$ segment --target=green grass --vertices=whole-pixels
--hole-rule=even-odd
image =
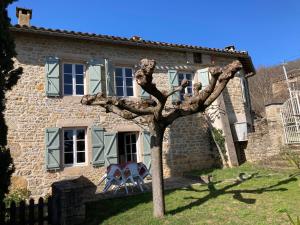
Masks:
[[[290,214],[293,219],[300,215],[300,188],[298,178],[297,171],[274,171],[258,168],[248,164],[238,168],[208,171],[192,171],[193,175],[213,174],[213,182],[209,185],[194,185],[188,188],[172,190],[166,192],[166,216],[162,219],[154,219],[152,216],[152,198],[151,193],[147,193],[136,196],[132,196],[124,198],[102,200],[97,202],[92,202],[87,205],[87,220],[85,224],[128,224],[132,225],[149,224],[237,224],[257,224],[261,225],[266,224],[290,224],[286,212]],[[237,177],[239,173],[254,174],[248,179],[238,184],[232,180]]]

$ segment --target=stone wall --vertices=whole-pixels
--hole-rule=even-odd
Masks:
[[[249,134],[247,146],[245,152],[246,157],[247,161],[254,162],[258,161],[265,160],[271,157],[279,154],[281,148],[284,144],[284,136],[283,127],[280,115],[280,109],[281,105],[270,105],[266,107],[266,118],[261,119],[255,121],[255,132]]]
[[[58,56],[62,62],[84,63],[93,58],[110,58],[115,65],[135,67],[137,62],[144,57],[156,59],[157,63],[157,70],[153,78],[159,89],[169,89],[168,84],[167,70],[172,68],[182,71],[194,72],[203,65],[192,65],[187,63],[188,54],[182,52],[128,47],[104,44],[87,41],[48,37],[26,34],[16,36],[17,63],[24,68],[24,72],[18,83],[7,95],[7,106],[5,117],[8,127],[8,142],[13,156],[16,169],[14,176],[22,177],[33,197],[43,196],[50,192],[51,184],[56,181],[83,176],[96,183],[104,173],[104,167],[95,168],[90,165],[91,151],[90,129],[92,125],[104,127],[108,131],[138,131],[142,129],[133,123],[120,118],[113,114],[107,114],[99,107],[84,106],[80,104],[80,97],[74,96],[69,96],[50,98],[45,95],[45,72],[44,65],[46,56]],[[179,175],[188,170],[210,167],[214,162],[211,152],[210,136],[204,119],[201,114],[179,119],[168,129],[165,136],[163,156],[164,176]],[[68,167],[55,171],[45,171],[45,128],[52,127],[76,127],[78,126],[87,127],[88,141],[88,161],[85,166]],[[228,90],[235,86],[234,81],[229,83]],[[224,58],[220,58],[220,62],[224,62]],[[219,58],[215,57],[217,64]],[[233,105],[237,104],[234,99]],[[139,158],[141,160],[141,151]]]

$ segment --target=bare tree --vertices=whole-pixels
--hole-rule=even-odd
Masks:
[[[134,100],[126,98],[121,98],[113,96],[107,96],[103,93],[99,93],[95,95],[84,95],[80,103],[88,105],[98,105],[106,109],[107,114],[111,112],[129,120],[133,120],[139,117],[143,117],[147,119],[151,136],[151,140],[152,174],[153,208],[154,217],[163,217],[165,212],[165,207],[163,183],[162,149],[163,137],[166,128],[173,123],[176,119],[204,111],[218,97],[229,81],[242,67],[241,63],[236,60],[224,67],[213,67],[209,69],[211,76],[210,81],[208,86],[202,90],[202,84],[198,83],[194,84],[194,92],[193,96],[184,96],[184,100],[176,102],[173,107],[167,107],[167,101],[170,96],[185,89],[188,85],[188,81],[184,79],[179,86],[170,91],[160,91],[153,82],[153,74],[156,64],[155,60],[146,59],[142,59],[140,63],[140,69],[135,72],[135,79],[137,84],[155,98],[149,99],[142,99]]]

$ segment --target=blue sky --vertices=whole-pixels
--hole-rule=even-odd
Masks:
[[[150,1],[136,0],[84,0],[20,0],[9,7],[9,14],[12,19],[12,23],[17,23],[15,12],[16,6],[29,8],[33,9],[32,25],[50,28],[71,30],[129,37],[136,34],[147,40],[153,40],[221,48],[233,44],[240,50],[247,50],[253,59],[255,66],[276,64],[286,60],[292,60],[300,57],[300,0],[212,0],[208,1],[192,0],[154,0]]]

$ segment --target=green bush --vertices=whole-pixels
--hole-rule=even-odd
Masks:
[[[17,189],[10,192],[5,196],[4,201],[5,205],[8,207],[13,201],[17,204],[21,202],[22,200],[26,200],[29,199],[30,195],[30,191],[26,189]]]

